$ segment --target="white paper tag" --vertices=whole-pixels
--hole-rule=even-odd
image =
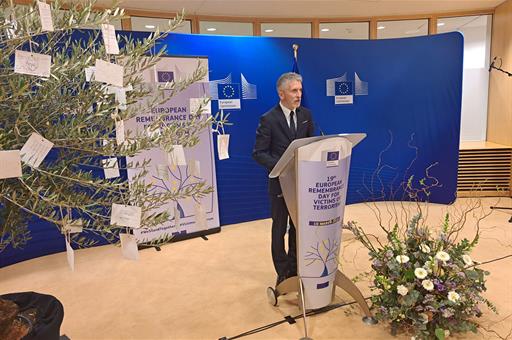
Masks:
[[[109,54],[119,54],[119,48],[118,43],[115,32],[115,28],[114,25],[106,24],[102,24],[101,27],[102,34],[105,46],[106,52]]]
[[[196,114],[199,107],[204,101],[206,99],[202,98],[190,98],[189,110],[191,114]],[[209,101],[203,108],[202,114],[211,114],[211,101]]]
[[[91,67],[87,67],[84,69],[85,73],[86,81],[89,82],[94,80],[95,67],[93,66],[89,66]]]
[[[122,145],[124,144],[125,140],[125,136],[124,121],[120,120],[122,121],[117,121],[115,122],[116,138],[117,145],[121,146]]]
[[[7,27],[6,30],[8,39],[12,39],[16,38],[16,32],[18,25],[17,26],[17,21],[14,16],[14,13],[11,13],[11,19],[5,19],[5,26]]]
[[[38,4],[39,13],[43,32],[44,31],[48,31],[52,32],[54,31],[54,27],[52,17],[50,5],[40,1],[38,1],[37,6]]]
[[[38,168],[53,146],[54,144],[38,134],[33,132],[29,138],[20,151],[21,157],[21,161],[35,168]]]
[[[201,230],[207,229],[207,224],[206,213],[202,204],[196,202],[195,205],[195,213],[196,227]]]
[[[134,235],[123,233],[119,233],[121,245],[122,253],[123,257],[127,258],[127,259],[136,261],[139,260],[139,254],[138,250],[137,241]]]
[[[95,64],[95,69],[94,76],[96,81],[105,83],[120,87],[123,87],[124,67],[121,65],[114,64],[100,59],[96,59]]]
[[[63,226],[63,232],[66,233],[72,234],[75,233],[81,233],[83,230],[83,223],[82,219],[76,219],[78,220],[74,220],[66,221],[66,222]]]
[[[174,216],[175,228],[178,229],[180,228],[181,224],[181,218],[179,209],[177,207],[177,202],[174,207]]]
[[[120,110],[126,110],[127,108],[127,101],[126,90],[123,88],[118,88],[115,93],[115,96],[116,102],[120,105],[118,106]]]
[[[188,162],[189,174],[192,176],[196,177],[200,177],[200,161],[198,160],[189,160]]]
[[[123,226],[130,227],[136,229],[140,228],[142,212],[142,208],[135,206],[123,205],[114,203],[112,206],[111,220],[111,224],[115,224],[119,226]]]
[[[65,242],[66,242],[67,261],[70,269],[72,271],[74,271],[75,267],[74,253],[74,249],[71,246],[66,236]]]
[[[14,71],[15,73],[32,75],[39,76],[47,78],[50,76],[51,60],[51,56],[47,55],[17,50],[15,53],[15,64]]]
[[[156,166],[158,179],[159,178],[165,180],[169,180],[169,174],[168,165],[158,164]]]
[[[102,163],[104,170],[105,179],[109,179],[119,177],[120,173],[118,165],[118,159],[115,157],[112,158],[104,159],[103,158]]]
[[[19,150],[10,150],[6,151],[0,151],[0,179],[12,178],[21,177],[22,175],[21,158]]]
[[[169,165],[173,166],[171,165],[183,166],[187,165],[183,146],[181,145],[173,145],[173,150],[167,154],[168,158]]]
[[[220,134],[216,136],[218,137],[217,138],[218,156],[220,161],[221,160],[228,159],[229,157],[228,148],[229,150],[229,139],[230,135],[228,134]]]

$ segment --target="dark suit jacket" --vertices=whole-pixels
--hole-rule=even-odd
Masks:
[[[256,161],[267,169],[269,173],[274,167],[286,149],[293,140],[290,129],[284,114],[279,104],[261,116],[259,125],[256,131],[256,139],[252,155]],[[310,137],[314,135],[314,126],[311,111],[301,106],[295,110],[297,117],[297,128],[296,139]],[[269,194],[281,194],[281,188],[278,179],[269,179]]]

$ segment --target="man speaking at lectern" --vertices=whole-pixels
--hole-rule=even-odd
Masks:
[[[301,106],[302,90],[302,78],[298,73],[289,72],[280,76],[277,82],[277,90],[280,100],[276,106],[261,116],[259,125],[256,131],[256,140],[252,155],[255,160],[270,172],[274,167],[291,142],[296,139],[314,136],[314,126],[311,111]],[[270,195],[272,223],[272,234],[271,247],[272,257],[277,276],[276,286],[285,279],[297,275],[296,244],[296,230],[288,212],[278,178],[269,179],[268,191]],[[284,239],[288,223],[290,227],[288,237],[288,253],[286,252]]]

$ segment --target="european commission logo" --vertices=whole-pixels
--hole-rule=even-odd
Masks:
[[[219,109],[226,109],[237,110],[241,109],[241,104],[242,100],[248,100],[257,99],[257,86],[248,82],[244,75],[241,72],[240,76],[241,84],[235,83],[233,81],[231,73],[226,78],[217,80],[210,81],[210,93],[212,100],[218,100]]]
[[[343,76],[326,80],[326,95],[329,97],[334,97],[334,105],[354,104],[354,96],[368,95],[368,83],[361,80],[358,74],[355,71],[354,74],[353,80],[349,79],[346,72]]]
[[[340,153],[339,151],[327,151],[326,158],[326,166],[329,167],[337,166],[339,165]]]

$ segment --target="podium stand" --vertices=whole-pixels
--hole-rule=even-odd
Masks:
[[[280,295],[292,292],[299,292],[305,322],[305,311],[328,306],[333,301],[336,285],[346,291],[361,307],[365,315],[363,322],[371,324],[376,323],[362,294],[352,281],[338,270],[338,259],[341,242],[341,234],[347,190],[352,148],[365,138],[366,134],[344,134],[314,137],[294,140],[289,146],[269,175],[270,178],[279,178],[284,198],[291,218],[297,230],[297,262],[298,276],[287,278],[275,288],[269,287],[267,293],[270,303],[275,306]],[[307,339],[307,327],[305,323],[305,330]]]

